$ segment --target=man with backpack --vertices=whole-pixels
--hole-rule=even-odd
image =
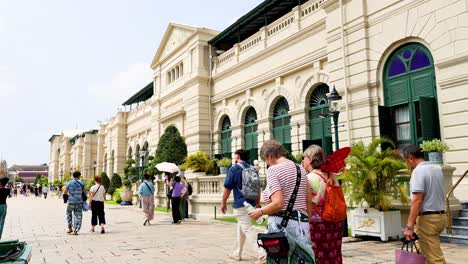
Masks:
[[[251,221],[248,215],[248,209],[244,204],[245,201],[253,207],[259,207],[261,188],[261,182],[257,170],[247,162],[248,156],[246,150],[240,149],[235,151],[234,159],[236,164],[229,169],[224,183],[224,188],[221,211],[225,215],[227,208],[227,202],[232,190],[234,193],[233,211],[238,223],[237,226],[237,239],[235,243],[233,255],[228,256],[233,260],[240,261],[242,260],[242,251],[247,237],[251,246],[257,250],[257,255],[258,261],[255,263],[265,263],[265,251],[261,248],[257,246],[257,232],[253,229]]]

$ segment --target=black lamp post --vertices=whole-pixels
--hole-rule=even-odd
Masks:
[[[332,118],[333,120],[335,144],[335,151],[339,149],[338,127],[338,120],[340,112],[340,108],[342,99],[342,96],[340,96],[335,87],[334,85],[331,93],[327,95],[327,99],[329,104],[329,114]],[[346,219],[342,221],[343,237],[347,237],[348,235],[348,228],[347,219]],[[340,181],[339,180],[341,186],[341,179]]]
[[[60,172],[60,183],[62,183],[63,171],[63,167]]]
[[[94,159],[93,166],[93,173],[94,171],[93,177],[97,175],[96,174],[97,163]]]
[[[141,159],[140,167],[139,171],[140,181],[140,185],[143,184],[144,178],[144,165],[145,157],[147,153],[147,150],[142,150],[139,152]],[[142,202],[140,202],[139,205],[140,208],[142,208]]]
[[[143,178],[144,172],[143,174],[145,165],[144,162],[145,164],[145,159],[147,152],[146,150],[141,150],[139,153],[141,158],[140,169],[141,167],[140,172],[140,179],[142,184],[144,179],[144,176]]]
[[[327,95],[327,97],[329,105],[329,111],[331,116],[332,116],[334,128],[335,136],[335,150],[339,150],[338,129],[338,120],[340,112],[339,110],[341,105],[342,96],[339,95],[334,85],[333,89],[330,94]]]

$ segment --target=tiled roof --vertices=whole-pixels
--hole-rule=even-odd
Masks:
[[[15,164],[8,169],[11,171],[31,171],[35,172],[36,171],[41,172],[48,171],[48,166],[46,165],[17,165]]]

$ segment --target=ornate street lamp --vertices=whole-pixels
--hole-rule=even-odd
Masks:
[[[335,144],[335,151],[339,149],[338,127],[338,120],[340,112],[342,97],[337,91],[334,85],[331,93],[327,95],[327,98],[329,106],[329,116],[331,116],[333,120]],[[348,235],[348,228],[347,219],[344,219],[342,225],[343,237],[347,237]],[[339,182],[341,186],[341,179]]]
[[[143,174],[145,173],[143,173],[145,165],[144,162],[145,164],[145,159],[147,152],[147,150],[142,150],[139,152],[141,159],[140,168],[141,166],[140,175],[140,179],[142,183],[143,181]]]
[[[94,171],[93,177],[96,176],[96,172],[97,164],[96,160],[94,160],[93,165],[93,173]]]
[[[335,87],[333,85],[333,89],[330,94],[327,95],[327,99],[329,104],[329,112],[333,119],[334,128],[335,136],[335,150],[339,150],[338,129],[338,119],[339,117],[342,98],[338,93]]]
[[[140,185],[143,184],[144,180],[144,165],[145,157],[147,153],[147,150],[140,150],[139,152],[141,159],[140,167],[139,172]],[[142,203],[140,200],[139,207],[142,208]]]

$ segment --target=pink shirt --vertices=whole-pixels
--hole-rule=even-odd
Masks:
[[[286,211],[289,201],[294,189],[296,183],[297,173],[296,167],[294,162],[288,160],[288,161],[278,164],[269,167],[267,174],[267,186],[263,194],[264,201],[268,204],[271,203],[271,195],[278,191],[282,191],[284,199],[282,211]],[[306,172],[302,166],[299,166],[301,170],[301,181],[295,203],[293,209],[301,211],[307,215],[307,203],[306,205],[307,195],[306,189],[307,181]]]

